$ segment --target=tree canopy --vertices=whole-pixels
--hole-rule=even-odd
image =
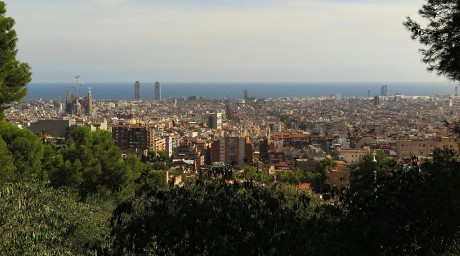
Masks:
[[[7,181],[22,179],[37,178],[41,178],[43,175],[41,166],[41,162],[43,155],[43,146],[37,137],[29,130],[20,128],[15,125],[4,121],[0,121],[0,152],[2,152],[1,158],[4,163],[5,168],[0,168],[0,179],[3,178]],[[11,164],[11,159],[13,162],[13,167]]]
[[[459,255],[460,227],[460,168],[459,153],[451,149],[436,149],[432,160],[428,160],[420,166],[413,163],[405,164],[394,162],[383,154],[377,154],[377,163],[371,161],[372,157],[367,155],[358,167],[350,174],[350,186],[344,193],[340,201],[345,211],[344,231],[343,243],[348,244],[346,255],[447,255],[454,251],[453,255]]]
[[[35,182],[4,183],[0,188],[0,204],[3,208],[0,212],[0,250],[2,255],[94,255],[98,249],[105,247],[106,235],[109,231],[109,225],[110,212],[103,209],[100,205],[77,202],[72,194],[46,187]]]
[[[410,31],[413,40],[417,40],[422,44],[427,47],[419,50],[423,56],[422,61],[428,65],[427,71],[434,71],[439,75],[443,75],[453,81],[460,81],[460,2],[457,0],[427,0],[427,3],[423,5],[419,12],[420,16],[426,20],[426,25],[422,25],[408,16],[403,25]]]
[[[134,192],[134,182],[140,175],[146,166],[135,156],[128,156],[123,160],[121,150],[115,146],[113,139],[110,133],[106,131],[101,131],[91,132],[88,127],[82,126],[70,128],[68,135],[67,145],[53,153],[47,150],[45,164],[51,183],[55,187],[69,187],[77,189],[82,199],[93,193],[102,193],[108,195],[116,194],[121,196],[129,191]]]
[[[18,39],[15,30],[13,29],[15,22],[11,17],[6,17],[6,5],[2,0],[0,3],[0,77],[0,120],[4,118],[4,110],[8,108],[10,103],[22,99],[27,93],[26,85],[31,81],[30,67],[28,64],[19,62],[16,58],[17,52],[16,46]]]
[[[308,192],[279,186],[264,188],[256,186],[246,187],[236,184],[230,185],[218,182],[199,182],[182,187],[166,188],[152,188],[140,191],[136,196],[119,205],[114,212],[112,219],[113,251],[114,255],[333,255],[339,252],[340,246],[328,235],[336,233],[329,231],[334,229],[336,218],[328,218],[336,213],[327,206],[322,206],[318,197],[310,195]]]

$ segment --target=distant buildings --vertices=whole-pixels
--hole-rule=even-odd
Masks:
[[[193,166],[192,170],[195,171],[204,163],[204,156],[202,156],[200,152],[194,144],[187,140],[182,140],[184,141],[181,141],[178,147],[174,148],[173,153],[171,157],[173,164],[185,165],[189,164]]]
[[[381,96],[387,96],[388,94],[388,87],[387,85],[383,85],[381,88]]]
[[[155,84],[155,100],[162,100],[161,91],[161,87],[160,82],[156,81]]]
[[[248,94],[248,90],[243,90],[243,99],[248,99],[249,98]]]
[[[139,81],[136,81],[134,85],[134,99],[136,100],[140,100],[140,86],[141,86]]]
[[[370,154],[370,150],[362,149],[340,149],[338,150],[339,158],[342,160],[346,161],[347,163],[356,164],[360,162],[363,157],[369,154]]]
[[[225,164],[238,165],[244,165],[244,163],[250,162],[252,158],[252,150],[250,142],[246,138],[240,137],[222,137],[216,141],[212,144],[211,153],[211,158],[212,162],[220,162]]]
[[[68,114],[81,116],[84,115],[92,115],[93,111],[92,101],[93,101],[92,97],[92,93],[90,88],[88,88],[88,93],[87,97],[79,97],[78,94],[78,86],[76,91],[77,95],[75,96],[71,95],[69,89],[67,89],[66,94],[66,113]]]
[[[251,154],[246,155],[246,139],[241,137],[221,137],[220,140],[220,160],[226,164],[232,164],[243,165],[246,159],[251,159]]]
[[[208,127],[212,129],[222,129],[222,113],[212,113],[214,114],[210,114],[208,118]]]
[[[380,100],[379,96],[374,96],[374,99],[373,104],[375,105],[379,105],[380,104]]]
[[[31,124],[30,129],[34,134],[38,134],[43,132],[48,136],[56,138],[62,138],[66,137],[67,129],[72,125],[71,120],[67,119],[68,120],[62,120],[55,119],[51,120],[39,120],[36,122]]]
[[[142,154],[146,151],[154,148],[155,140],[155,135],[154,130],[152,127],[136,124],[132,124],[130,125],[114,125],[112,128],[112,136],[114,140],[116,145],[120,148],[123,153],[129,153]]]
[[[166,100],[160,101],[108,100],[94,101],[97,111],[91,116],[69,116],[64,112],[74,113],[85,112],[86,108],[91,108],[91,92],[86,98],[71,97],[69,91],[65,100],[30,100],[23,103],[12,103],[6,114],[11,122],[39,133],[42,139],[58,143],[65,143],[63,138],[70,121],[76,125],[87,125],[93,130],[106,130],[111,131],[116,144],[122,148],[123,153],[134,153],[139,155],[154,151],[166,151],[174,164],[172,169],[195,170],[201,165],[228,164],[256,163],[259,170],[291,170],[297,168],[314,168],[320,160],[327,156],[335,160],[342,159],[347,166],[358,163],[363,156],[378,150],[385,152],[389,156],[405,159],[415,156],[429,156],[435,147],[452,146],[456,148],[457,139],[451,137],[439,137],[451,133],[442,121],[458,120],[460,114],[455,109],[460,103],[460,98],[447,95],[430,97],[380,96],[380,91],[376,95],[368,92],[369,99],[361,97],[347,97],[340,101],[333,101],[332,97],[324,98],[266,99],[254,102],[250,96],[246,104],[244,100]],[[346,177],[334,170],[328,178],[341,183]],[[135,83],[130,83],[127,87],[133,99],[133,84],[135,90]],[[377,106],[372,106],[373,98]],[[309,159],[303,161],[294,159]]]
[[[186,99],[190,101],[195,101],[202,100],[205,98],[201,96],[190,96]]]
[[[179,146],[180,141],[178,135],[171,134],[173,135],[169,135],[165,136],[165,149],[168,155],[168,157],[171,157],[175,148]]]
[[[397,140],[397,156],[401,158],[408,158],[412,156],[421,157],[426,157],[430,156],[435,148],[452,148],[457,150],[459,146],[455,138],[451,137],[437,137],[439,138],[427,139],[409,139],[405,138]]]

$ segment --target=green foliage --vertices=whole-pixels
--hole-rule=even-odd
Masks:
[[[266,184],[267,184],[273,181],[272,175],[269,174],[268,170],[263,170],[257,171],[256,167],[251,166],[244,168],[243,174],[239,177],[247,180],[251,180]]]
[[[170,169],[168,165],[166,163],[162,162],[153,162],[151,165],[152,169],[157,170],[168,170]]]
[[[142,156],[142,161],[145,163],[150,163],[151,165],[154,170],[166,170],[170,169],[169,162],[169,157],[167,152],[165,151],[155,151],[153,152],[149,152],[146,156]]]
[[[7,149],[6,151],[2,145],[3,150],[7,168],[9,173],[6,178],[9,180],[15,180],[35,178],[41,178],[44,176],[41,172],[41,162],[43,155],[43,146],[36,135],[34,135],[30,130],[22,129],[14,125],[4,121],[0,121],[0,136],[6,145]],[[7,160],[11,157],[12,156],[15,169],[14,175],[11,171],[11,167]]]
[[[331,188],[330,187],[326,182],[327,178],[326,176],[326,172],[331,171],[338,166],[337,165],[337,164],[333,159],[329,158],[323,158],[318,164],[314,171],[311,171],[307,172],[307,178],[311,184],[312,187],[315,192],[323,194],[330,192]]]
[[[36,183],[17,183],[15,184],[7,184],[0,186],[0,204],[3,208],[0,212],[0,251],[2,255],[89,255],[106,246],[106,240],[105,236],[109,231],[108,221],[110,216],[110,211],[105,211],[96,204],[90,204],[77,203],[71,194],[45,187]]]
[[[4,110],[7,109],[10,103],[22,99],[27,93],[26,85],[31,81],[31,76],[29,64],[19,62],[16,58],[17,53],[16,46],[18,39],[15,30],[13,29],[15,22],[11,17],[6,17],[6,5],[4,2],[0,2],[0,69],[0,120],[4,119]]]
[[[327,157],[323,159],[322,159],[319,163],[316,169],[317,169],[318,172],[321,172],[330,171],[337,167],[337,163],[333,160],[331,158],[327,158]]]
[[[0,137],[0,163],[2,164],[2,168],[0,170],[0,184],[6,182],[14,180],[16,167],[15,169],[13,158],[13,157],[6,144],[4,140]]]
[[[337,253],[340,247],[328,234],[325,230],[332,229],[336,223],[338,211],[320,205],[319,200],[300,190],[277,187],[263,188],[208,182],[199,182],[179,188],[164,189],[154,188],[140,193],[135,197],[118,206],[114,213],[112,220],[113,249],[115,255],[260,255],[322,255]]]
[[[169,157],[167,152],[163,150],[162,151],[158,151],[156,152],[160,161],[164,161],[165,162],[169,161]]]
[[[460,230],[460,160],[459,153],[450,149],[438,150],[434,152],[433,159],[420,167],[414,165],[402,166],[382,155],[377,155],[377,163],[371,163],[370,156],[365,158],[357,169],[351,173],[350,188],[345,193],[342,202],[347,212],[347,216],[344,228],[347,232],[343,242],[352,246],[347,247],[347,254],[352,255],[358,254],[387,255],[442,255],[448,251],[460,253],[458,249]],[[356,241],[360,241],[359,245]]]
[[[375,179],[377,176],[377,180],[381,181],[383,176],[387,173],[392,170],[396,170],[401,168],[400,164],[393,159],[388,157],[385,153],[377,150],[375,156],[376,162],[373,162],[373,154],[368,154],[363,157],[360,162],[357,168],[353,169],[350,174],[350,192],[353,191],[360,192],[355,195],[363,197],[358,200],[368,200],[368,196],[374,193],[375,183]]]
[[[158,187],[164,187],[167,185],[166,180],[166,173],[162,172],[154,171],[144,171],[140,177],[139,178],[137,182],[139,184],[142,186],[149,188]]]
[[[146,166],[135,156],[127,156],[123,162],[120,149],[116,147],[110,133],[106,131],[100,131],[92,132],[86,127],[74,127],[69,132],[68,142],[67,146],[58,150],[55,156],[50,153],[51,158],[46,161],[47,166],[51,183],[55,187],[67,186],[77,190],[82,199],[86,198],[88,195],[96,193],[103,194],[107,196],[116,195],[122,198],[126,197],[135,190],[134,183]]]
[[[423,56],[422,61],[428,65],[427,71],[435,71],[439,75],[443,75],[454,81],[460,81],[460,45],[458,42],[460,38],[460,2],[452,0],[428,0],[419,11],[420,16],[426,20],[424,27],[408,17],[404,25],[410,32],[413,40],[417,40],[428,48],[419,50]]]
[[[281,171],[276,173],[276,181],[278,182],[292,184],[306,183],[310,183],[314,184],[318,179],[319,181],[321,176],[318,172],[314,171],[308,171],[300,169],[295,169],[292,171],[289,170],[285,171]]]

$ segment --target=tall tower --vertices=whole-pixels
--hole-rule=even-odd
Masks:
[[[72,114],[72,100],[69,88],[67,88],[66,91],[66,113],[68,114]]]
[[[381,96],[387,96],[388,94],[388,87],[387,85],[383,85],[381,88]]]
[[[368,99],[370,99],[371,94],[372,90],[370,89],[368,89]]]
[[[160,100],[162,99],[161,94],[161,86],[159,81],[156,81],[155,84],[155,100]]]
[[[140,100],[140,82],[138,81],[136,81],[134,85],[134,99],[136,100]]]
[[[244,89],[246,90],[243,90],[243,99],[248,99],[248,90]]]
[[[86,106],[86,110],[85,108],[86,114],[87,115],[92,115],[93,111],[92,101],[93,101],[92,97],[92,93],[91,88],[88,88],[88,95],[86,101],[87,99]]]
[[[79,94],[79,86],[82,86],[83,84],[80,79],[80,75],[77,74],[75,78],[76,80],[76,90],[75,103],[73,107],[74,107],[73,114],[80,115],[82,114],[81,107],[82,107],[80,101]]]

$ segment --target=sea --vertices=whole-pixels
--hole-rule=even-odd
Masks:
[[[319,82],[291,83],[276,83],[270,82],[246,83],[242,82],[236,83],[225,83],[221,82],[217,83],[205,82],[201,83],[195,82],[191,83],[179,82],[161,82],[161,94],[163,99],[180,99],[187,98],[191,96],[200,96],[206,99],[241,99],[243,96],[243,91],[247,90],[248,96],[258,98],[325,97],[333,95],[339,95],[342,97],[367,97],[369,89],[371,96],[380,95],[382,85],[387,85],[389,95],[421,96],[450,95],[455,93],[455,83],[427,82],[383,83],[370,82],[368,83],[363,82],[355,83],[348,82],[324,83]],[[115,82],[113,83],[87,83],[83,85],[79,86],[79,95],[83,96],[87,95],[88,88],[91,88],[93,98],[103,100],[130,99],[134,99],[134,82],[126,83]],[[32,83],[28,85],[28,93],[25,99],[41,99],[45,100],[52,99],[65,99],[66,91],[68,88],[73,96],[77,93],[75,84],[67,83]],[[154,99],[154,82],[141,82],[141,99],[146,100]]]

